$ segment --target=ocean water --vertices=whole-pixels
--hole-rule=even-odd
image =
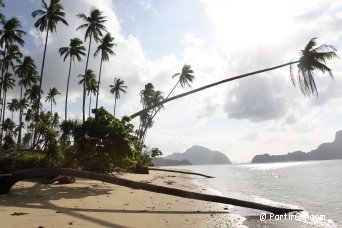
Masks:
[[[303,219],[301,222],[317,227],[342,227],[342,160],[334,160],[330,161],[316,161],[294,162],[279,163],[257,164],[221,165],[183,166],[172,167],[174,168],[191,170],[216,177],[209,179],[195,176],[195,180],[201,184],[217,191],[224,196],[245,200],[250,200],[262,203],[279,205],[282,204],[294,206],[306,210],[301,214],[310,216],[324,215],[326,218]],[[261,211],[237,207],[232,207],[229,211],[245,216],[260,215]]]

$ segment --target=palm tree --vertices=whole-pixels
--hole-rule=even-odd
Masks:
[[[84,75],[80,75],[78,76],[82,78],[81,79],[78,83],[83,85],[83,110],[85,110],[85,103],[86,95],[86,91],[90,91],[86,88],[92,88],[97,86],[96,77],[95,73],[90,69],[88,69]]]
[[[13,122],[13,116],[14,112],[19,110],[20,106],[19,100],[14,98],[13,97],[12,101],[7,103],[7,106],[10,112],[11,110],[12,114],[12,118],[11,118]]]
[[[82,56],[85,56],[85,48],[82,44],[84,43],[78,38],[75,38],[70,40],[70,43],[68,47],[63,47],[59,49],[59,52],[61,56],[64,55],[64,62],[68,56],[70,60],[69,63],[69,71],[68,75],[66,92],[65,107],[65,121],[67,118],[67,107],[68,99],[69,83],[71,71],[71,66],[72,62],[75,62],[75,57],[79,62],[82,61]]]
[[[52,87],[54,88],[50,88],[48,93],[45,99],[46,102],[50,102],[51,104],[51,115],[52,113],[52,105],[55,104],[56,104],[55,97],[57,95],[62,94],[56,89],[58,88]]]
[[[29,56],[25,56],[24,59],[21,64],[16,66],[15,68],[15,72],[18,76],[20,80],[19,79],[20,92],[20,96],[19,121],[18,142],[19,146],[21,144],[22,122],[23,111],[26,107],[22,105],[26,103],[26,99],[23,98],[23,94],[27,91],[26,90],[32,86],[32,84],[36,83],[38,78],[37,77],[38,73],[36,69],[36,65],[34,64],[34,60]],[[23,92],[23,87],[25,90],[25,92]]]
[[[96,9],[92,9],[90,13],[90,16],[86,16],[86,15],[82,13],[77,15],[80,19],[84,20],[87,23],[80,25],[77,29],[77,30],[81,29],[86,28],[85,38],[85,42],[89,37],[89,44],[86,63],[85,71],[85,75],[87,74],[89,57],[89,56],[91,48],[92,37],[97,43],[102,35],[102,31],[106,31],[106,27],[103,25],[106,21],[104,16],[102,16],[102,12],[100,10]],[[85,120],[85,105],[83,105],[83,123]],[[84,98],[85,96],[85,86],[84,89]]]
[[[115,98],[114,109],[113,115],[115,116],[116,104],[117,101],[120,97],[120,92],[126,93],[127,86],[124,85],[124,81],[119,78],[114,77],[114,82],[111,86],[110,84],[110,91],[113,95],[114,93]]]
[[[35,27],[39,29],[42,32],[46,31],[45,45],[44,47],[43,58],[42,62],[40,78],[39,83],[39,90],[43,89],[42,88],[43,77],[45,62],[46,51],[49,32],[53,32],[52,33],[56,31],[57,24],[60,22],[68,26],[68,24],[64,17],[65,17],[65,13],[63,7],[60,3],[60,0],[50,0],[50,5],[48,6],[44,0],[42,0],[41,3],[42,9],[39,9],[32,12],[32,17],[34,18],[37,16],[41,16],[35,23]],[[38,94],[37,105],[39,107],[40,100],[41,96],[39,92]],[[38,111],[39,113],[39,108]]]
[[[147,107],[140,111],[130,116],[130,118],[134,118],[141,115],[158,106],[179,98],[219,85],[227,82],[232,81],[246,77],[270,71],[287,66],[290,66],[290,74],[294,85],[296,84],[296,80],[301,90],[303,94],[308,96],[313,95],[318,96],[316,85],[314,79],[314,70],[318,70],[323,73],[328,72],[330,77],[333,77],[331,69],[326,65],[326,60],[330,60],[337,57],[336,50],[332,45],[328,45],[324,44],[316,47],[316,38],[312,38],[306,46],[301,52],[301,55],[299,59],[280,65],[256,71],[244,74],[230,78],[219,81],[175,96],[171,97],[151,106]],[[297,81],[293,74],[293,64],[297,64],[298,69],[297,76]]]
[[[89,108],[88,115],[90,118],[91,112],[91,101],[92,95],[96,95],[97,94],[98,84],[96,80],[96,79],[91,78],[90,82],[89,82],[85,84],[89,86],[86,87],[87,94],[89,97]]]
[[[4,21],[5,19],[5,17],[1,12],[0,10],[0,21]],[[5,7],[5,5],[3,1],[4,0],[0,0],[0,7]]]
[[[13,74],[6,72],[4,76],[3,81],[1,83],[2,88],[3,86],[3,90],[4,104],[6,104],[6,98],[7,92],[9,89],[13,89],[15,85],[15,80],[13,78]],[[6,108],[3,108],[2,113],[2,123],[4,122],[5,118],[5,116]],[[1,129],[0,139],[2,139],[3,133],[3,129]]]
[[[5,71],[8,70],[8,64],[5,63],[5,56],[10,56],[12,55],[8,55],[9,48],[12,47],[12,54],[17,50],[20,54],[19,48],[14,44],[18,44],[22,46],[23,46],[24,42],[23,37],[26,33],[20,28],[22,27],[20,21],[15,17],[14,17],[9,20],[1,20],[0,23],[3,27],[0,31],[0,45],[3,50],[1,54],[4,56],[3,61],[1,65],[1,76],[0,81],[2,81],[4,76]],[[2,87],[0,87],[0,100],[2,100]],[[1,114],[0,115],[0,123],[1,121]],[[1,113],[2,113],[2,108],[0,112]],[[15,56],[12,56],[10,59]],[[3,107],[4,103],[2,103]]]
[[[99,74],[98,81],[98,87],[96,97],[96,110],[98,107],[98,99],[100,88],[101,79],[101,75],[102,65],[103,61],[109,61],[109,55],[115,55],[114,51],[112,50],[113,46],[117,46],[116,45],[114,42],[113,44],[114,38],[113,36],[112,38],[110,33],[108,33],[101,39],[101,43],[98,47],[94,55],[95,58],[97,56],[100,51],[101,53],[101,58]],[[114,114],[115,116],[115,111]]]
[[[38,84],[34,84],[29,88],[27,89],[25,93],[25,97],[30,103],[33,110],[37,113],[37,110],[41,107],[41,103],[39,101],[39,105],[38,102],[37,102],[39,98],[43,93],[43,91],[41,90],[39,90],[39,86]]]

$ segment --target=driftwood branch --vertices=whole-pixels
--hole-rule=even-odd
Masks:
[[[215,202],[224,204],[228,204],[271,212],[277,214],[281,214],[296,211],[301,211],[301,209],[280,207],[273,206],[252,202],[245,201],[221,196],[211,195],[188,191],[167,187],[144,183],[125,179],[113,176],[87,171],[63,168],[40,168],[36,169],[29,169],[17,171],[12,174],[0,175],[0,194],[7,194],[15,183],[22,180],[40,177],[63,175],[95,180],[127,187],[134,189],[139,189],[164,194],[176,196],[190,199],[194,199],[211,202]]]
[[[175,170],[167,169],[163,169],[151,167],[147,168],[150,170],[159,171],[169,172],[180,173],[185,174],[196,175],[208,178],[215,178],[212,176],[210,176],[199,173],[185,171]]]

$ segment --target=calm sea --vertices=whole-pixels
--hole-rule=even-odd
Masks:
[[[224,196],[247,200],[251,200],[263,203],[294,205],[305,210],[304,215],[325,215],[325,220],[308,220],[302,222],[318,227],[342,227],[342,160],[336,160],[332,161],[317,161],[295,162],[280,163],[258,164],[224,165],[181,166],[173,167],[202,173],[216,177],[212,179],[207,179],[196,176],[196,181],[203,185],[218,191]],[[259,211],[237,207],[233,207],[230,211],[244,216],[251,215],[260,215]]]

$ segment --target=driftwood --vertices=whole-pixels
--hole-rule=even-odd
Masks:
[[[252,202],[245,201],[221,196],[211,195],[199,193],[177,189],[129,180],[113,176],[87,171],[63,168],[40,168],[36,169],[28,169],[17,171],[12,174],[0,175],[0,194],[7,194],[15,183],[22,180],[35,178],[39,177],[63,175],[95,180],[109,183],[127,187],[134,189],[139,189],[164,194],[176,196],[191,199],[228,204],[271,212],[277,214],[281,214],[296,211],[301,211],[301,209],[280,207],[273,206]]]
[[[152,167],[147,168],[150,170],[160,171],[171,172],[186,174],[195,175],[196,175],[208,178],[215,178],[212,176],[210,176],[199,173],[184,171],[177,170],[165,169],[156,168]]]

